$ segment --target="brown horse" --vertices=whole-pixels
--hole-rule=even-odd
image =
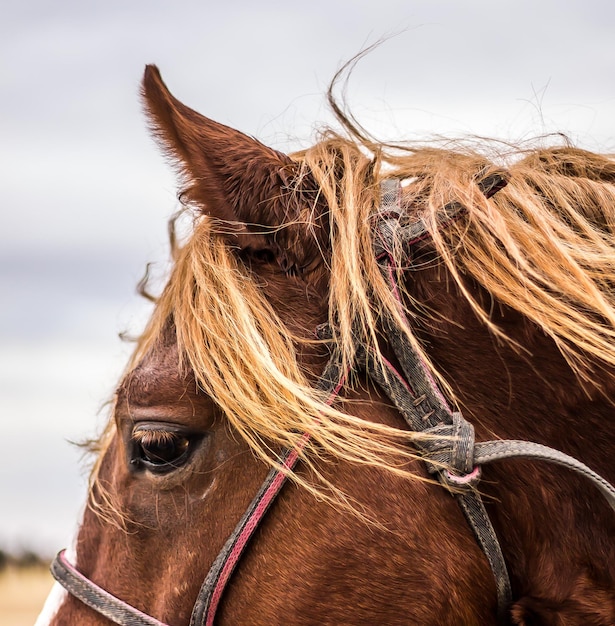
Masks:
[[[170,95],[155,67],[147,67],[142,90],[153,132],[184,178],[183,202],[194,210],[193,232],[174,248],[174,268],[116,394],[113,416],[99,443],[88,504],[76,544],[76,571],[61,557],[56,575],[76,580],[50,623],[92,626],[109,623],[101,606],[116,597],[139,610],[118,624],[210,624],[236,624],[615,624],[615,515],[596,487],[572,470],[537,460],[507,459],[483,466],[480,483],[471,445],[465,472],[455,473],[437,453],[443,445],[456,446],[475,427],[477,441],[509,439],[534,441],[575,457],[610,481],[615,481],[613,399],[615,385],[615,163],[607,157],[568,147],[535,150],[507,160],[506,169],[474,151],[376,144],[337,111],[347,129],[344,137],[328,131],[314,147],[289,157],[195,112]],[[406,413],[424,400],[413,377],[397,375],[409,353],[431,393],[433,408],[420,416],[429,427],[422,433],[408,427]],[[461,502],[483,503],[498,540],[482,540]],[[433,412],[452,416],[461,431],[438,431],[431,421]],[[414,233],[403,240],[382,238],[388,231]],[[398,181],[381,200],[381,182]],[[208,586],[205,610],[201,586],[209,570]],[[497,574],[499,549],[506,572]],[[499,587],[509,579],[508,597]]]

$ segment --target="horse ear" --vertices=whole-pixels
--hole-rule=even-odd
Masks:
[[[198,204],[207,214],[222,221],[236,233],[276,231],[294,218],[292,208],[287,205],[291,195],[285,192],[296,174],[297,164],[287,156],[238,131],[213,121],[184,105],[171,94],[164,83],[156,66],[148,65],[145,70],[142,87],[143,99],[152,129],[167,154],[177,162],[188,186],[186,193],[188,199]]]

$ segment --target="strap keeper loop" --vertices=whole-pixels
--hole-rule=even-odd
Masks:
[[[474,488],[480,481],[482,473],[480,465],[476,465],[470,472],[462,475],[460,475],[453,473],[448,469],[441,471],[440,476],[443,482],[448,485],[455,488]]]

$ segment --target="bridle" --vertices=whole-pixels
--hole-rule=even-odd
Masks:
[[[615,487],[578,460],[554,449],[532,442],[508,440],[475,442],[473,426],[459,412],[451,409],[419,352],[413,347],[391,317],[383,319],[383,330],[402,372],[389,362],[378,358],[373,351],[359,344],[353,370],[364,369],[386,394],[406,421],[410,430],[428,435],[417,440],[415,444],[429,472],[446,487],[456,499],[489,563],[495,579],[499,623],[508,624],[507,612],[512,600],[512,592],[506,564],[497,537],[477,488],[481,475],[481,466],[501,459],[526,458],[543,460],[569,468],[589,479],[601,492],[615,511]],[[252,536],[285,483],[289,472],[294,468],[310,437],[306,432],[295,446],[280,455],[279,466],[271,469],[262,485],[211,567],[203,583],[192,611],[190,626],[212,626],[225,589]],[[388,179],[382,183],[380,208],[375,217],[374,251],[382,272],[399,304],[398,316],[406,321],[399,291],[393,251],[401,249],[410,252],[413,246],[430,235],[422,220],[401,226],[401,185],[398,179]],[[51,570],[54,577],[71,594],[115,623],[125,626],[167,626],[161,622],[115,597],[88,579],[75,568],[61,551],[52,563]],[[345,385],[349,372],[342,367],[339,351],[334,346],[329,360],[316,386],[328,397],[326,404],[332,404]],[[496,173],[481,178],[476,184],[488,198],[507,184],[504,174]],[[464,209],[456,202],[443,207],[439,220],[446,222],[457,218]],[[324,325],[317,330],[322,339],[332,339],[331,329]]]

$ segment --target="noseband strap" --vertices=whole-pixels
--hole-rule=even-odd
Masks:
[[[51,566],[51,572],[54,578],[72,595],[114,623],[124,626],[167,626],[166,624],[142,612],[109,593],[94,583],[78,571],[67,559],[64,549],[57,554]]]
[[[473,426],[459,412],[451,409],[418,349],[392,319],[386,317],[383,321],[383,330],[404,374],[399,373],[391,363],[359,343],[354,365],[357,370],[363,368],[392,401],[412,431],[429,435],[414,442],[428,469],[455,497],[487,559],[495,579],[499,623],[507,624],[512,595],[506,564],[497,537],[477,488],[481,475],[481,465],[502,459],[523,458],[543,460],[572,469],[592,482],[615,511],[615,487],[581,462],[561,452],[536,443],[521,441],[499,441],[475,442]],[[201,588],[192,612],[190,626],[212,626],[224,591],[253,534],[282,488],[310,439],[305,432],[294,447],[283,452],[278,465],[272,469],[213,564]],[[374,250],[384,276],[399,304],[398,316],[409,327],[397,282],[395,254],[401,250],[410,253],[413,245],[429,236],[429,231],[422,219],[405,226],[401,224],[401,185],[397,179],[383,182],[381,207],[375,216]],[[62,550],[51,565],[52,574],[71,594],[112,621],[123,626],[167,626],[120,600],[91,581],[70,564]],[[345,384],[348,372],[343,371],[336,347],[316,387],[329,396],[325,404],[331,405]],[[488,198],[506,185],[506,176],[500,172],[482,176],[476,185]],[[450,203],[438,218],[441,224],[456,219],[465,210],[459,203]],[[331,339],[332,332],[325,326],[320,335]]]

